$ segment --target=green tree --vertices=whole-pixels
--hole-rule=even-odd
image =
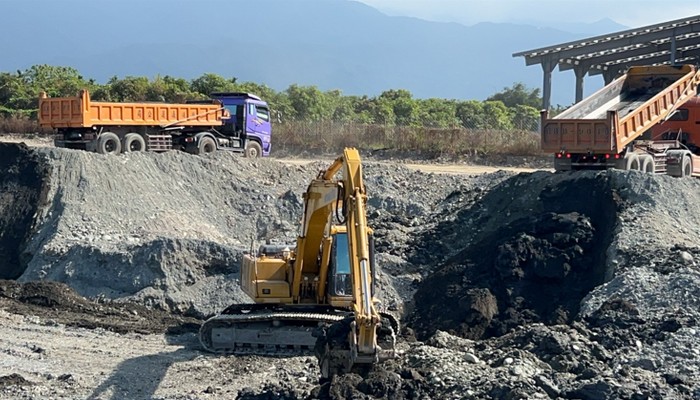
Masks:
[[[225,78],[219,75],[211,73],[206,73],[201,76],[192,80],[190,83],[190,90],[199,93],[204,96],[208,97],[211,93],[218,92],[232,92],[236,91],[236,78]]]
[[[353,112],[352,121],[357,123],[366,124],[370,124],[375,122],[372,115],[372,111],[374,104],[374,100],[366,96],[350,96],[346,97],[351,104]]]
[[[373,123],[378,124],[390,125],[391,126],[396,125],[396,118],[393,105],[391,101],[385,98],[378,97],[371,100],[370,104],[369,113],[371,115],[371,119]]]
[[[483,104],[483,111],[485,126],[487,129],[506,130],[513,129],[512,121],[511,120],[509,110],[502,101],[485,101]]]
[[[324,94],[315,86],[299,86],[293,83],[286,91],[291,106],[293,110],[293,117],[302,120],[317,121],[330,119],[332,115],[332,108],[330,103]]]
[[[86,81],[75,68],[45,65],[34,65],[20,74],[21,78],[25,83],[28,91],[37,94],[42,91],[46,92],[51,97],[74,96],[82,89],[89,88],[94,84],[94,81]]]
[[[538,109],[525,105],[517,105],[511,108],[512,120],[512,124],[515,129],[536,131],[538,127],[540,116]]]
[[[486,128],[486,125],[484,113],[484,108],[482,102],[475,100],[467,100],[469,101],[458,102],[456,105],[456,112],[455,110],[456,117],[464,128],[471,129],[482,129]]]
[[[408,126],[413,125],[418,125],[419,117],[419,106],[416,100],[412,99],[412,95],[408,90],[400,89],[398,90],[389,90],[381,93],[378,99],[381,102],[386,102],[392,108],[396,124]]]
[[[432,98],[431,99],[419,100],[418,102],[420,113],[419,119],[422,125],[428,127],[445,128],[459,125],[459,122],[456,117],[456,101]]]
[[[534,89],[530,89],[520,82],[514,84],[509,88],[505,88],[501,91],[487,98],[487,101],[501,101],[507,107],[514,107],[518,105],[526,105],[537,109],[541,107],[542,99],[540,96],[540,91],[538,88]]]
[[[191,99],[204,98],[198,93],[192,92],[188,81],[181,78],[175,78],[167,75],[163,77],[158,76],[151,82],[147,90],[146,97],[148,101],[160,101],[177,103],[181,103]]]
[[[24,105],[19,103],[23,103],[26,95],[26,90],[20,78],[20,71],[16,74],[4,72],[0,74],[0,115],[5,116],[10,116],[14,114],[18,108]]]
[[[88,81],[83,78],[76,69],[68,67],[59,67],[47,65],[35,65],[25,70],[14,73],[1,73],[0,78],[0,102],[4,107],[6,113],[18,113],[24,115],[33,114],[38,107],[38,98],[40,93],[44,92],[50,97],[75,96],[82,89],[90,89],[96,86],[93,80]]]
[[[140,77],[128,76],[122,79],[120,79],[115,76],[109,80],[107,84],[109,88],[109,97],[114,101],[145,101],[149,100],[150,83],[148,77]]]

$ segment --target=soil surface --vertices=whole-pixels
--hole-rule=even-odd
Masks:
[[[238,263],[243,252],[266,240],[293,243],[303,206],[301,192],[328,160],[304,161],[267,159],[251,160],[227,153],[201,157],[178,153],[105,156],[78,151],[0,143],[0,272],[5,280],[0,280],[0,398],[17,399],[303,399],[552,398],[575,399],[700,399],[700,264],[700,181],[620,171],[556,173],[502,170],[480,174],[473,172],[459,173],[415,161],[368,158],[363,164],[369,199],[369,222],[375,231],[381,308],[403,319],[397,359],[378,365],[366,375],[346,374],[321,385],[314,357],[217,356],[203,352],[195,334],[202,320],[231,304],[249,301],[238,286]]]

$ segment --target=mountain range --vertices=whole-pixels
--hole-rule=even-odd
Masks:
[[[35,64],[73,66],[85,76],[104,83],[111,77],[168,75],[190,79],[208,72],[265,84],[276,90],[285,90],[290,84],[313,85],[323,90],[339,89],[346,95],[377,95],[388,89],[407,89],[417,98],[483,99],[518,81],[536,89],[541,86],[542,72],[539,66],[526,67],[523,59],[511,57],[517,52],[627,28],[608,19],[591,24],[549,23],[559,29],[527,23],[481,23],[470,26],[453,23],[431,22],[415,18],[390,16],[362,3],[350,0],[258,0],[252,1],[198,0],[74,0],[52,1],[0,0],[4,16],[0,31],[0,71],[21,70]],[[554,72],[553,104],[571,104],[574,96],[573,72]],[[587,93],[600,86],[599,78],[586,86]]]

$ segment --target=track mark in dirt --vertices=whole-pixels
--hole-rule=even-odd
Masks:
[[[24,378],[22,375],[15,373],[3,376],[0,376],[0,387],[17,386],[29,386],[33,385],[33,383]]]
[[[79,327],[91,329],[100,328],[120,333],[132,332],[141,333],[175,333],[196,332],[199,328],[199,321],[195,319],[177,316],[163,311],[150,309],[144,306],[127,302],[119,303],[109,301],[101,302],[89,300],[79,295],[66,284],[51,281],[22,283],[8,280],[0,280],[0,308],[12,313],[31,316],[36,316],[44,320],[49,320],[69,326]]]

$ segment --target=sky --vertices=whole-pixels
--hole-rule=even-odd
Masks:
[[[440,22],[454,22],[471,25],[481,22],[500,22],[527,23],[540,22],[543,27],[549,22],[570,22],[591,23],[607,18],[631,28],[639,27],[700,14],[700,0],[357,0],[375,8],[388,15],[413,17]]]

